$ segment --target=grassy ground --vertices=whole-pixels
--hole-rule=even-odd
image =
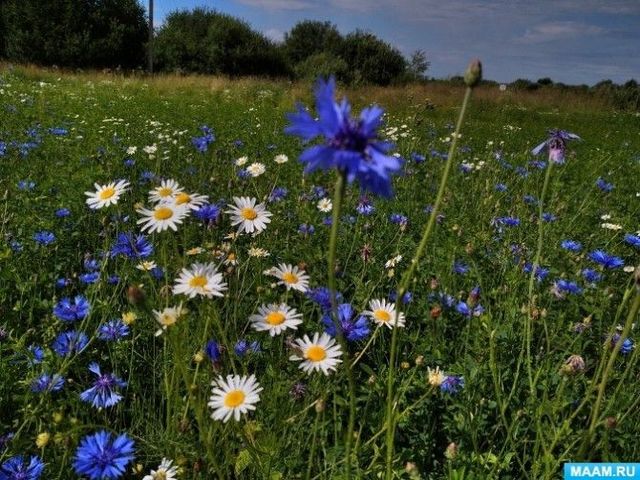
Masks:
[[[349,390],[344,367],[327,377],[317,372],[308,376],[289,359],[291,339],[323,331],[321,308],[301,292],[287,291],[264,271],[283,262],[305,268],[312,288],[327,285],[328,214],[318,211],[317,201],[332,194],[335,177],[330,172],[304,175],[297,158],[305,146],[282,131],[297,100],[312,106],[312,85],[191,77],[125,78],[100,74],[62,74],[33,68],[0,70],[0,328],[0,434],[15,434],[0,450],[0,463],[15,455],[39,455],[46,464],[46,478],[75,478],[72,465],[80,439],[100,429],[127,434],[135,441],[135,460],[127,465],[127,478],[142,478],[166,456],[181,467],[180,478],[342,478]],[[437,225],[411,285],[411,301],[403,307],[408,320],[398,336],[400,345],[394,395],[398,424],[393,465],[398,478],[557,478],[563,462],[574,460],[632,461],[638,458],[638,352],[628,343],[615,350],[610,336],[639,319],[631,314],[635,299],[632,270],[639,262],[640,249],[624,239],[640,230],[640,117],[612,111],[585,97],[513,93],[481,88],[474,94]],[[434,201],[463,90],[439,84],[430,86],[346,91],[356,110],[376,101],[388,112],[381,136],[393,140],[406,163],[391,200],[369,197],[376,211],[367,216],[357,212],[360,193],[356,184],[348,187],[338,239],[337,288],[359,314],[373,298],[389,298],[412,257]],[[120,232],[139,232],[137,209],[162,179],[174,179],[188,191],[202,193],[225,210],[234,196],[256,197],[274,216],[264,233],[234,237],[228,214],[209,227],[190,217],[178,229],[149,235],[162,276],[136,268],[139,262],[124,258],[104,258]],[[391,330],[370,323],[370,335],[349,345],[351,356],[360,358],[354,369],[357,403],[354,463],[361,478],[376,478],[385,471],[385,406]],[[232,373],[255,374],[263,389],[256,411],[228,424],[213,420],[207,403],[212,379]],[[223,298],[191,299],[170,293],[181,269],[195,262],[215,262],[229,287]],[[545,138],[549,127],[578,133],[584,141],[570,143],[566,165],[554,165],[542,208],[547,222],[538,222],[546,169],[532,162],[531,149]],[[285,302],[303,314],[303,324],[276,337],[254,330],[247,319],[263,304]],[[116,406],[98,410],[78,397],[96,379],[86,368],[91,361],[127,381]],[[116,205],[92,212],[85,203],[85,191],[123,177],[132,185]],[[88,298],[92,311],[86,319],[69,325],[52,312],[59,299],[81,294]],[[73,329],[86,333],[90,343],[80,352],[61,358],[51,346],[60,333]],[[117,342],[97,339],[101,324],[135,313],[128,335]],[[161,336],[152,312],[182,302],[189,312]],[[66,384],[57,392],[32,392],[32,381],[44,372],[62,374]],[[428,373],[438,367],[447,375],[464,377],[464,387],[456,393],[444,391]],[[542,241],[541,265],[550,272],[529,291],[528,266]],[[594,250],[603,250],[624,260],[624,267],[605,269],[588,257]],[[212,128],[216,139],[202,154],[191,144],[204,124]],[[254,162],[264,163],[267,172],[255,178],[242,178],[241,169]],[[87,259],[98,260],[98,282],[83,284]],[[211,338],[224,347],[215,364],[202,350]],[[582,293],[560,294],[555,286],[559,280],[576,281]],[[234,347],[239,340],[258,341],[261,351],[238,354]],[[476,317],[460,314],[459,302],[483,307]],[[32,238],[40,231],[53,232],[55,241],[42,246]],[[268,201],[276,186],[288,189],[283,201]],[[562,240],[581,242],[579,253],[563,249]],[[587,267],[603,275],[591,283],[582,274]],[[264,248],[270,256],[250,257],[250,247]],[[496,218],[517,217],[519,225],[509,227]],[[609,192],[595,185],[600,178],[614,186]],[[575,358],[570,368],[565,363],[571,355],[582,356],[584,369]],[[34,359],[34,345],[43,347],[43,359]],[[403,257],[394,268],[384,265],[399,254]],[[314,233],[300,233],[301,224],[313,225]],[[273,162],[278,154],[288,155],[288,163]],[[406,215],[406,221],[392,222],[392,214]],[[247,164],[239,168],[235,160],[247,156]],[[69,216],[56,216],[61,207],[69,210]],[[470,293],[479,286],[479,300]]]

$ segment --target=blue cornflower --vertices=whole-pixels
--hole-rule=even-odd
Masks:
[[[354,319],[356,315],[352,305],[348,303],[344,303],[337,306],[337,314],[342,330],[344,337],[349,341],[359,341],[367,337],[370,332],[368,321],[366,317],[361,314]],[[334,337],[336,336],[336,328],[330,312],[323,314],[322,320],[326,333]]]
[[[366,196],[362,196],[359,200],[356,210],[359,214],[364,215],[368,215],[372,214],[375,210],[375,208],[371,203],[370,199]]]
[[[620,354],[626,355],[630,353],[634,348],[634,343],[630,338],[626,338],[621,342],[621,336],[619,333],[615,333],[611,338],[611,343],[610,341],[611,348],[615,348],[616,344],[621,343],[620,348]]]
[[[8,443],[12,440],[14,436],[14,432],[9,432],[4,434],[0,435],[0,453],[2,453],[6,448]]]
[[[241,179],[251,178],[252,177],[251,173],[248,170],[244,169],[240,169],[237,173],[237,177]]]
[[[71,284],[71,280],[70,279],[61,277],[62,278],[58,278],[55,283],[56,288],[61,289],[66,287]]]
[[[85,436],[81,441],[76,453],[73,464],[76,474],[87,477],[91,480],[105,480],[118,479],[125,474],[127,465],[134,459],[134,442],[125,433],[113,438],[112,434],[106,431],[101,431],[94,434]]]
[[[156,179],[156,175],[154,172],[148,171],[142,171],[140,175],[140,182],[143,183],[147,183]]]
[[[97,283],[100,277],[100,272],[89,272],[91,273],[86,273],[79,275],[79,279],[82,283],[87,284],[92,284]]]
[[[409,218],[404,215],[396,213],[394,213],[389,216],[389,221],[392,223],[397,224],[402,226],[406,226],[408,223],[408,219]]]
[[[192,137],[192,144],[196,149],[200,153],[205,153],[208,149],[209,145],[215,140],[215,136],[211,128],[205,125],[200,128],[203,133],[203,136],[197,137]]]
[[[125,324],[122,319],[113,319],[100,326],[98,330],[98,339],[106,341],[115,341],[120,339],[128,335],[130,331],[129,326]]]
[[[235,344],[234,349],[235,353],[240,357],[244,357],[248,353],[256,353],[260,352],[260,344],[256,341],[250,342],[246,340],[242,339]]]
[[[323,225],[327,226],[331,226],[333,222],[332,217],[328,216],[325,216],[322,221]]]
[[[35,456],[31,456],[27,464],[26,459],[22,456],[14,456],[3,463],[0,467],[0,480],[38,480],[41,476],[44,470],[45,465],[39,457]]]
[[[83,265],[86,271],[90,272],[94,272],[100,269],[100,263],[96,260],[95,259],[87,258],[83,263]]]
[[[626,234],[624,238],[624,241],[628,244],[634,247],[639,248],[640,248],[640,236],[631,234]]]
[[[120,277],[117,275],[110,275],[107,279],[107,283],[111,285],[117,285],[120,281]]]
[[[592,269],[586,268],[581,271],[583,277],[587,282],[592,283],[596,283],[602,279],[602,275],[601,273],[594,270]]]
[[[531,205],[537,205],[538,201],[536,197],[532,195],[528,194],[527,194],[523,196],[523,200],[526,204]]]
[[[51,375],[45,372],[31,382],[31,391],[35,393],[46,393],[51,392],[58,391],[63,388],[64,382],[64,378],[58,374]]]
[[[457,312],[466,317],[469,318],[472,316],[478,317],[484,313],[484,308],[479,304],[472,306],[465,302],[461,301],[456,304],[455,308]]]
[[[150,272],[153,278],[157,280],[161,280],[165,278],[165,273],[162,267],[158,266],[152,268]]]
[[[73,300],[69,298],[63,298],[54,306],[53,311],[55,316],[64,321],[71,322],[78,320],[83,320],[89,313],[90,309],[90,305],[87,299],[83,295],[78,295]]]
[[[534,276],[537,281],[541,282],[547,277],[549,273],[549,269],[541,266],[537,266]],[[533,266],[531,263],[527,262],[523,267],[523,272],[527,274],[531,273]]]
[[[17,185],[18,189],[21,190],[25,190],[30,191],[34,189],[36,185],[34,181],[26,180],[20,180]]]
[[[309,224],[301,224],[298,229],[298,232],[303,235],[313,235],[315,232],[315,228],[313,225]]]
[[[560,294],[568,293],[571,294],[582,294],[582,288],[578,286],[576,282],[571,281],[563,279],[558,279],[554,284],[554,289]]]
[[[515,168],[515,172],[520,176],[523,178],[527,178],[528,177],[530,173],[526,168],[522,166],[519,166]]]
[[[546,168],[547,164],[545,161],[537,160],[533,160],[529,162],[529,165],[537,169],[539,169],[541,170]]]
[[[93,362],[87,368],[97,376],[93,386],[80,394],[80,399],[85,402],[90,403],[96,408],[105,408],[110,407],[118,403],[123,397],[114,389],[126,387],[127,383],[111,373],[101,373],[101,369],[97,363]]]
[[[423,155],[416,152],[412,152],[411,155],[412,160],[416,163],[418,164],[423,163],[426,159],[427,158]]]
[[[220,207],[214,204],[203,204],[199,209],[194,212],[194,216],[204,223],[208,225],[212,225],[218,221],[220,217],[221,211]]]
[[[561,243],[561,247],[566,250],[576,253],[580,251],[582,248],[582,244],[579,242],[572,240],[563,240]]]
[[[453,273],[463,275],[469,272],[469,266],[464,263],[460,261],[456,261],[453,266],[452,269]]]
[[[322,186],[314,185],[312,188],[312,194],[311,194],[313,199],[320,200],[326,197],[328,197],[328,193],[327,189]]]
[[[495,223],[499,225],[503,225],[509,227],[515,227],[520,225],[520,219],[516,217],[499,217],[495,219]]]
[[[305,172],[311,172],[319,168],[325,170],[335,168],[345,173],[348,181],[352,182],[357,179],[362,189],[387,197],[392,195],[390,174],[400,172],[401,162],[397,157],[387,155],[394,145],[378,139],[377,131],[382,121],[383,110],[376,105],[363,110],[358,119],[350,118],[351,106],[345,98],[339,103],[334,102],[335,80],[332,76],[327,82],[317,81],[315,92],[318,120],[316,120],[300,105],[297,112],[287,115],[291,123],[285,130],[286,133],[301,137],[304,141],[309,141],[319,136],[325,137],[326,143],[309,147],[300,155],[300,161],[306,165]]]
[[[4,156],[6,154],[7,148],[7,144],[4,142],[0,141],[0,157]]]
[[[544,212],[542,215],[542,220],[545,222],[553,222],[557,220],[557,219],[556,215],[553,214],[548,212]]]
[[[153,254],[154,249],[152,244],[147,239],[145,235],[137,235],[131,232],[122,232],[118,234],[115,244],[112,247],[110,252],[111,256],[123,255],[124,256],[131,259],[139,259],[146,258]]]
[[[125,158],[123,162],[124,166],[129,167],[133,167],[135,164],[135,160],[132,158]]]
[[[618,268],[624,266],[624,262],[621,258],[608,254],[601,250],[592,251],[588,256],[589,259],[601,265],[606,268],[611,269]]]
[[[32,345],[28,347],[29,356],[28,357],[28,362],[30,365],[34,365],[42,363],[45,355],[44,350],[41,346],[37,345]]]
[[[331,310],[332,307],[331,302],[331,297],[329,288],[325,287],[316,287],[316,288],[307,290],[305,294],[310,300],[318,304],[323,312],[327,312]],[[336,302],[340,302],[342,300],[342,296],[338,291],[336,294]]]
[[[532,150],[532,155],[537,155],[546,149],[549,155],[549,160],[559,164],[564,163],[566,148],[566,141],[576,139],[580,140],[579,136],[570,132],[562,130],[548,130],[548,139],[541,143]]]
[[[276,202],[278,202],[282,200],[287,196],[288,192],[287,188],[281,187],[275,187],[268,197],[268,201],[271,203]]]
[[[601,190],[605,192],[610,192],[614,189],[614,185],[605,181],[602,177],[599,177],[596,181],[595,183],[597,187]]]
[[[68,134],[68,130],[64,128],[60,127],[53,127],[48,129],[49,133],[55,136],[63,136]]]
[[[454,308],[456,305],[456,298],[451,295],[444,292],[438,292],[438,293],[430,295],[430,299],[438,302],[443,308],[448,309]]]
[[[32,237],[34,241],[40,245],[46,246],[52,244],[56,239],[55,235],[51,232],[47,231],[40,231],[35,233]]]
[[[439,389],[443,392],[448,393],[454,395],[458,393],[464,386],[464,377],[458,376],[447,375],[440,385]]]
[[[407,304],[411,302],[413,298],[413,296],[412,292],[407,292],[403,295],[402,300],[402,304]],[[394,290],[389,293],[389,300],[392,302],[396,302],[397,298],[397,292]]]
[[[9,243],[9,245],[12,251],[16,253],[18,253],[22,251],[23,249],[23,245],[19,242],[15,240],[11,240]]]
[[[88,338],[86,334],[82,332],[78,332],[74,330],[60,333],[56,338],[50,347],[61,357],[69,356],[75,353],[79,353],[88,345]]]
[[[220,361],[222,355],[220,345],[213,339],[208,341],[205,347],[205,352],[211,361],[215,363]]]
[[[508,186],[502,183],[499,183],[494,186],[495,190],[499,192],[504,192],[508,190]]]
[[[70,216],[71,214],[70,210],[67,208],[59,208],[61,209],[57,209],[55,213],[55,216],[59,218],[64,218]]]

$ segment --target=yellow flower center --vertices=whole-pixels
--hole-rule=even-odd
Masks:
[[[289,284],[293,284],[297,283],[299,279],[298,276],[291,272],[287,272],[282,275],[282,279],[285,283]]]
[[[167,207],[158,207],[154,212],[154,218],[157,220],[166,220],[172,217],[174,213],[172,209]]]
[[[160,323],[164,326],[169,326],[174,325],[177,321],[177,316],[167,313],[163,313],[160,319]]]
[[[191,201],[191,197],[188,193],[180,192],[176,197],[176,204],[181,205],[187,203]]]
[[[319,362],[325,359],[327,355],[326,356],[326,351],[322,346],[316,345],[312,345],[306,350],[305,357],[313,362]]]
[[[258,215],[255,209],[254,209],[250,207],[246,207],[241,210],[240,215],[240,216],[246,220],[254,220],[256,219]]]
[[[278,311],[276,312],[270,312],[266,317],[266,322],[271,325],[278,325],[282,324],[285,320],[285,316],[282,312]]]
[[[374,311],[374,317],[378,320],[383,322],[387,322],[391,320],[391,316],[389,312],[385,310],[381,309],[377,309],[379,310]]]
[[[240,406],[244,402],[245,398],[245,393],[241,390],[232,390],[226,394],[224,401],[224,405],[228,408],[234,408]]]
[[[198,275],[193,277],[189,280],[189,286],[194,287],[204,287],[207,283],[207,278],[202,275]]]
[[[161,197],[167,197],[173,194],[173,189],[168,187],[162,187],[158,189],[158,195]]]
[[[112,198],[116,193],[116,192],[115,188],[111,187],[106,187],[108,188],[105,188],[100,192],[99,197],[102,200],[106,200]]]
[[[153,480],[167,480],[166,470],[162,469],[155,472],[155,473],[153,476]]]

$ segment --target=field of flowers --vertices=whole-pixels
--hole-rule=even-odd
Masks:
[[[640,317],[640,215],[640,118],[637,114],[587,109],[568,110],[473,98],[472,89],[452,89],[453,102],[466,106],[465,120],[456,129],[461,109],[406,94],[375,106],[377,90],[335,91],[332,81],[306,85],[253,81],[211,83],[210,88],[174,87],[155,80],[78,76],[5,67],[0,72],[0,480],[71,479],[342,479],[346,478],[465,479],[556,479],[566,461],[634,461],[640,458],[639,358],[634,329]]]

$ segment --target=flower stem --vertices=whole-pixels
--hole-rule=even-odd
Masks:
[[[346,172],[339,172],[336,182],[333,202],[332,223],[330,235],[328,257],[328,283],[332,308],[332,318],[336,332],[336,338],[343,352],[345,369],[348,381],[349,395],[349,412],[347,434],[345,441],[345,477],[347,480],[351,478],[351,448],[355,423],[356,395],[356,389],[354,376],[350,357],[346,340],[344,336],[342,326],[337,315],[336,284],[335,274],[336,262],[337,240],[341,209],[346,189]]]
[[[412,279],[419,261],[423,254],[434,227],[443,198],[445,189],[455,154],[458,139],[472,91],[472,87],[467,87],[444,169],[434,205],[420,242],[407,270],[402,277],[397,293],[396,313],[392,333],[391,345],[387,383],[386,416],[386,480],[392,480],[395,425],[393,386],[395,375],[395,366],[398,347],[398,331],[397,324],[400,313],[400,303]]]

